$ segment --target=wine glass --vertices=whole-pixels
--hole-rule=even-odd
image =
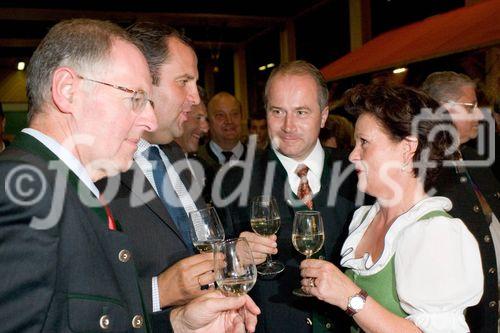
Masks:
[[[273,196],[258,196],[253,198],[251,204],[251,218],[250,222],[252,230],[256,233],[262,236],[270,236],[275,234],[278,230],[280,226],[280,219],[278,207]],[[280,273],[284,270],[284,266],[281,262],[272,260],[271,255],[268,255],[265,262],[258,266],[258,273],[262,275],[271,275]]]
[[[212,252],[214,243],[225,240],[224,230],[217,213],[214,207],[208,207],[206,208],[190,212],[189,215],[191,221],[190,228],[190,233],[193,244],[196,247],[200,253]]]
[[[215,243],[214,252],[214,265],[215,279],[220,290],[227,296],[240,296],[246,294],[255,285],[257,274],[256,268],[250,246],[245,238],[236,238]]]
[[[297,211],[294,217],[292,233],[292,241],[293,245],[297,251],[305,255],[307,259],[308,259],[322,248],[324,241],[324,228],[320,212],[316,211],[311,211]],[[311,295],[305,292],[300,288],[293,290],[293,294],[297,296],[307,297],[311,297]]]

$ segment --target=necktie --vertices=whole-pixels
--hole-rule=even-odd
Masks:
[[[118,230],[117,225],[112,215],[111,211],[109,207],[102,196],[100,196],[99,199],[105,210],[108,222],[108,228],[111,230]]]
[[[295,172],[299,176],[300,180],[298,188],[297,193],[298,198],[303,201],[306,206],[311,210],[313,209],[312,192],[308,182],[307,175],[309,168],[303,164],[299,164]]]
[[[167,209],[173,220],[173,221],[181,235],[183,240],[190,250],[192,248],[191,243],[191,239],[189,231],[189,223],[191,223],[181,202],[168,176],[167,169],[160,155],[158,147],[152,146],[146,151],[148,159],[153,164],[153,176],[159,197]]]
[[[224,154],[225,159],[225,163],[229,162],[232,156],[233,156],[233,152],[231,151],[222,151],[223,156]]]

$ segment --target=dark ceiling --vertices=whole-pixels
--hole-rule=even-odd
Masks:
[[[0,66],[11,66],[21,58],[27,60],[40,40],[53,25],[60,20],[75,17],[85,17],[111,20],[125,27],[137,20],[160,21],[184,30],[193,41],[198,50],[221,49],[231,49],[248,42],[283,24],[287,18],[297,18],[330,2],[332,0],[254,1],[185,0],[153,1],[149,0],[131,1],[17,1],[0,1]]]

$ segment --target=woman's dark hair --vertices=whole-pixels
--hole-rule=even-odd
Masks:
[[[444,159],[457,159],[458,155],[457,147],[459,142],[454,140],[452,122],[445,110],[439,108],[439,104],[433,99],[424,93],[413,88],[402,86],[370,85],[360,85],[348,90],[345,94],[346,104],[345,109],[354,115],[369,114],[375,117],[379,124],[394,142],[399,142],[411,135],[417,139],[418,145],[413,158],[414,165],[418,165],[425,155],[425,159],[436,166],[430,164],[426,166],[426,174],[424,185],[426,191],[435,183]],[[420,169],[414,167],[413,173],[416,178]]]

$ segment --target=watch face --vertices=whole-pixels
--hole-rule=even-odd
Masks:
[[[365,302],[363,298],[359,296],[355,296],[353,297],[352,297],[349,306],[350,304],[350,307],[357,311],[361,310],[363,307]]]

